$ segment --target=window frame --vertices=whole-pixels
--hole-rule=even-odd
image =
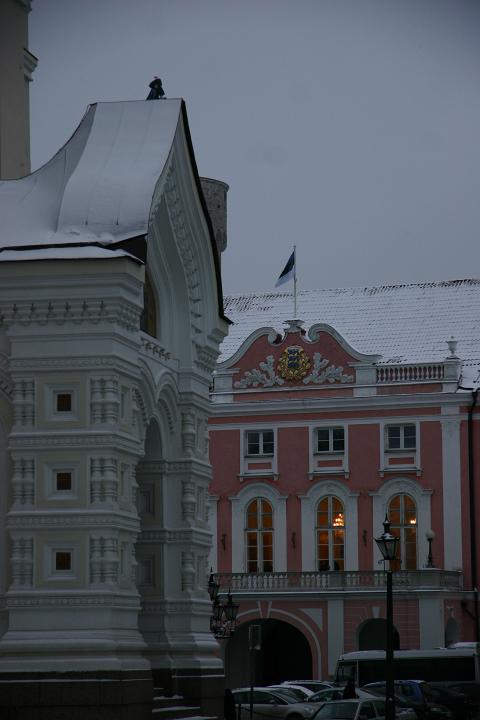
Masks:
[[[413,453],[417,452],[418,446],[418,438],[417,423],[413,422],[409,422],[407,423],[391,423],[385,424],[385,452],[390,453]],[[405,447],[405,428],[412,427],[414,428],[414,438],[415,444],[411,447]],[[390,447],[390,440],[389,431],[394,428],[399,428],[399,448]]]
[[[323,456],[328,454],[335,455],[345,455],[345,425],[333,425],[331,426],[315,427],[315,445],[314,454]],[[329,447],[325,450],[320,450],[318,446],[319,444],[319,431],[328,432],[328,441]],[[339,430],[342,430],[342,450],[334,449],[335,438],[333,436],[334,432]]]
[[[346,517],[346,510],[344,501],[335,494],[329,493],[320,497],[315,505],[315,544],[316,566],[316,572],[325,572],[334,571],[341,572],[345,571],[346,561],[346,537],[347,531],[345,519]],[[319,532],[327,532],[328,542],[328,569],[320,570],[319,543]],[[335,568],[335,563],[337,559],[334,556],[334,548],[336,544],[334,541],[334,533],[337,528],[343,530],[343,567]],[[340,503],[343,516],[343,525],[336,528],[333,523],[333,514],[334,516],[333,503],[334,500]],[[327,498],[327,505],[328,521],[325,526],[318,525],[318,515],[320,503]]]
[[[264,428],[266,429],[251,429],[245,431],[244,442],[244,457],[250,458],[267,457],[274,457],[276,448],[276,438],[274,429]],[[249,435],[254,433],[258,434],[259,438],[258,442],[259,448],[259,453],[254,453],[249,451],[250,442]],[[265,441],[263,435],[271,432],[272,438],[271,442],[273,446],[272,452],[265,452],[264,447]]]
[[[275,572],[275,510],[274,505],[269,498],[260,495],[250,499],[246,504],[244,508],[244,541],[245,563],[245,572],[248,574],[262,574]],[[266,562],[263,556],[264,545],[263,540],[263,536],[266,532],[271,534],[271,570],[265,570],[264,566]],[[250,559],[249,558],[249,549],[251,546],[248,541],[248,535],[254,533],[256,537],[256,546],[257,555],[256,560],[257,570],[249,570]],[[257,503],[257,526],[251,529],[248,524],[249,508],[255,500]],[[263,506],[264,501],[269,505],[272,522],[270,527],[264,527],[262,522],[264,513]]]

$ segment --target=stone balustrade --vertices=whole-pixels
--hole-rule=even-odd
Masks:
[[[372,571],[316,572],[233,573],[218,573],[215,577],[223,592],[230,589],[232,593],[241,594],[255,593],[259,591],[277,593],[293,593],[305,591],[333,591],[350,592],[381,589],[386,589],[386,573],[380,569]],[[393,573],[393,589],[410,591],[423,589],[462,590],[462,573],[458,571],[449,571],[434,568],[418,570],[406,570]]]

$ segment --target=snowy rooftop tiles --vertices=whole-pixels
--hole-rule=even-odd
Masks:
[[[476,279],[459,280],[371,287],[304,290],[297,293],[297,317],[303,321],[305,330],[317,323],[327,323],[340,333],[357,351],[367,354],[381,354],[381,363],[418,363],[444,360],[449,354],[447,342],[452,335],[458,342],[456,353],[464,362],[464,369],[472,376],[477,375],[480,364],[480,280]],[[282,333],[286,321],[293,318],[293,294],[287,292],[230,295],[224,299],[225,313],[233,323],[222,345],[221,361],[227,361],[253,331],[262,327],[272,327]]]

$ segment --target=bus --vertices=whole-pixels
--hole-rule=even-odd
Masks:
[[[457,680],[470,681],[476,681],[480,680],[479,655],[479,646],[475,643],[458,643],[448,648],[440,648],[428,650],[395,650],[394,655],[394,679],[410,679],[430,681],[453,681]],[[342,654],[337,663],[335,678],[336,683],[343,685],[351,678],[358,687],[372,682],[385,681],[385,651],[367,650]]]

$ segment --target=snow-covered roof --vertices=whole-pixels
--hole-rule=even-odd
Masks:
[[[297,292],[297,317],[303,321],[305,329],[316,323],[326,323],[332,326],[360,353],[382,355],[380,363],[413,363],[443,361],[449,354],[447,342],[452,336],[458,341],[456,353],[464,362],[464,372],[476,376],[480,366],[480,279],[465,279],[437,282],[370,287],[306,290]],[[233,323],[222,345],[220,362],[228,360],[252,332],[263,327],[272,327],[282,333],[285,321],[293,318],[293,294],[289,292],[264,293],[231,295],[224,298],[225,313]]]
[[[114,243],[146,234],[154,191],[171,151],[182,107],[181,99],[98,103],[90,106],[73,136],[53,158],[37,171],[23,178],[0,182],[0,215],[1,219],[0,242],[0,260],[18,259],[20,250],[49,246],[98,244],[107,247]],[[70,248],[67,256],[77,257],[75,249]],[[20,259],[29,259],[25,254]]]

